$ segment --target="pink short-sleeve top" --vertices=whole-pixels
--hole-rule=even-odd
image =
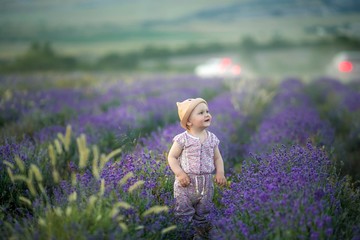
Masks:
[[[219,144],[219,140],[216,135],[208,131],[207,132],[207,137],[203,143],[201,143],[200,138],[193,136],[186,131],[179,134],[174,137],[173,141],[177,142],[181,146],[183,150],[179,157],[180,165],[184,171],[188,174],[209,174],[213,173],[215,169],[214,158],[215,149]]]

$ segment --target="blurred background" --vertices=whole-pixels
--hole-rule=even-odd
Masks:
[[[242,75],[257,76],[296,76],[311,77],[328,74],[328,69],[335,55],[343,51],[358,51],[360,47],[360,0],[232,0],[216,1],[210,0],[184,1],[112,0],[65,0],[59,1],[33,0],[29,1],[19,0],[0,0],[0,73],[10,73],[48,71],[109,71],[135,73],[171,72],[176,73],[193,73],[196,66],[214,57],[229,58],[240,66]]]

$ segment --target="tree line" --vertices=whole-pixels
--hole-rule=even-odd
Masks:
[[[141,61],[150,59],[157,60],[165,60],[171,57],[212,53],[227,51],[232,51],[235,53],[250,54],[256,51],[280,48],[288,48],[300,46],[317,46],[336,45],[340,46],[345,50],[360,50],[360,40],[344,36],[337,36],[336,38],[324,40],[324,39],[299,43],[290,42],[280,37],[276,37],[266,44],[257,42],[254,38],[249,36],[236,43],[232,44],[214,43],[200,44],[190,43],[180,48],[175,49],[155,46],[146,46],[141,50],[124,53],[111,53],[99,58],[93,63],[86,63],[75,57],[69,56],[64,56],[54,50],[50,42],[32,42],[27,51],[12,61],[8,61],[0,60],[0,72],[18,72],[47,71],[61,71],[84,70],[135,70],[139,68]]]

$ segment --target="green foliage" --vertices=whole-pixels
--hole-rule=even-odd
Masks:
[[[211,43],[202,44],[198,44],[190,43],[187,45],[174,51],[174,55],[192,55],[197,54],[214,53],[223,51],[229,49],[229,48],[230,47],[220,43],[213,43],[209,42]]]
[[[63,109],[56,113],[46,113],[39,110],[35,110],[30,114],[23,116],[19,115],[17,121],[15,121],[12,119],[8,119],[2,122],[3,124],[2,128],[2,132],[0,136],[0,143],[3,142],[6,136],[12,136],[16,137],[20,142],[25,136],[32,137],[35,133],[44,128],[48,126],[57,125],[64,126],[68,120],[76,116],[77,113],[72,109],[65,106]]]
[[[10,217],[20,217],[24,216],[28,213],[30,209],[25,205],[20,202],[19,197],[23,195],[27,188],[25,184],[14,184],[11,180],[7,172],[6,171],[4,166],[1,166],[0,174],[1,178],[0,179],[0,197],[1,201],[0,208],[0,221],[4,221]],[[0,164],[3,165],[3,161]],[[1,226],[0,231],[1,233]]]
[[[121,69],[132,70],[137,68],[140,60],[138,54],[134,53],[124,54],[124,55],[112,53],[110,54],[105,56],[100,59],[99,60],[94,67],[96,69],[101,68],[99,69],[110,70],[117,70]]]
[[[23,217],[32,212],[28,205],[18,199],[20,198],[18,197],[25,196],[29,197],[30,193],[28,190],[28,184],[24,181],[14,182],[14,177],[20,176],[25,174],[24,169],[26,168],[30,168],[31,163],[37,163],[40,159],[46,157],[40,146],[21,146],[20,144],[19,154],[25,158],[26,158],[26,161],[22,161],[19,156],[7,156],[3,151],[2,155],[6,159],[0,159],[0,200],[0,220],[5,220],[8,218],[16,217],[15,218]],[[6,148],[15,148],[17,147],[13,139],[8,139]],[[0,230],[1,233],[1,227]]]
[[[86,143],[86,138],[84,134],[74,140],[69,125],[65,134],[60,134],[48,148],[48,159],[43,159],[39,167],[32,163],[25,164],[19,157],[16,161],[17,165],[6,164],[9,173],[7,182],[12,181],[18,186],[25,183],[26,187],[18,188],[19,192],[14,197],[29,209],[32,213],[32,221],[27,220],[5,219],[4,215],[0,214],[1,218],[4,222],[0,229],[4,237],[32,239],[35,235],[40,239],[85,239],[89,237],[102,238],[135,238],[158,239],[177,227],[169,225],[169,219],[163,218],[159,223],[156,219],[156,215],[168,213],[168,207],[159,205],[150,206],[149,198],[144,198],[141,194],[144,181],[140,180],[125,188],[130,178],[135,178],[134,174],[130,172],[121,179],[116,188],[106,191],[105,181],[100,178],[100,173],[107,162],[118,155],[122,151],[118,149],[108,154],[101,154],[96,146],[89,148]],[[72,187],[68,193],[64,192],[65,201],[60,202],[51,191],[63,180],[71,183]],[[96,187],[91,190],[77,182],[77,175],[82,174],[86,170],[91,171],[93,176],[91,183]],[[145,230],[152,224],[156,224],[158,231]],[[70,167],[70,161],[74,166]]]
[[[168,211],[168,207],[156,205],[150,208],[146,208],[147,203],[145,198],[139,196],[139,189],[131,191],[124,191],[119,187],[119,193],[115,190],[105,195],[101,186],[99,192],[89,196],[81,191],[80,187],[69,195],[67,203],[63,206],[55,205],[51,206],[41,205],[35,208],[34,213],[34,221],[19,222],[21,232],[10,225],[5,232],[5,236],[24,237],[31,239],[36,235],[41,239],[57,238],[55,239],[86,239],[89,237],[102,238],[107,238],[114,237],[119,239],[130,238],[134,238],[157,239],[163,237],[161,231],[156,232],[146,231],[146,225],[151,224],[158,214],[162,214]],[[162,221],[161,226],[163,230],[168,226],[168,222]],[[118,194],[122,195],[122,200],[118,201]]]
[[[13,122],[17,120],[18,118],[19,120],[20,114],[14,109],[9,109],[5,117],[5,115],[0,115],[0,128],[4,126],[10,122]]]
[[[148,59],[149,58],[166,58],[172,55],[172,54],[171,50],[161,47],[156,47],[149,45],[151,46],[147,46],[140,52],[139,56],[140,55],[144,58]]]
[[[245,36],[240,42],[239,45],[243,47],[245,49],[249,49],[249,48],[251,49],[258,46],[259,44],[253,37],[249,36]]]
[[[32,121],[37,125],[38,125],[38,129],[45,128],[43,127],[54,125],[66,125],[66,124],[70,118],[71,119],[77,115],[76,111],[73,109],[69,107],[63,107],[61,110],[55,113],[45,113],[41,111],[36,111],[32,113],[31,120]]]
[[[100,109],[104,112],[107,112],[110,108],[120,106],[120,100],[118,99],[114,99],[109,102],[104,103],[100,105]]]
[[[17,58],[13,64],[9,65],[7,69],[3,69],[9,71],[13,70],[17,71],[50,70],[71,70],[75,69],[77,62],[75,58],[58,56],[54,51],[51,46],[48,42],[41,44],[35,41],[30,47],[28,51],[23,55]]]
[[[142,49],[124,53],[111,52],[92,63],[83,62],[74,57],[65,57],[54,51],[49,42],[41,43],[37,42],[33,42],[27,51],[12,62],[3,61],[0,68],[0,72],[14,72],[53,71],[93,70],[128,71],[141,70],[141,61],[153,60],[158,62],[154,70],[174,70],[172,66],[168,64],[168,59],[171,57],[215,53],[219,53],[229,51],[238,52],[250,59],[254,52],[272,49],[285,49],[302,46],[319,46],[323,47],[326,46],[331,49],[338,48],[344,50],[359,50],[359,40],[348,36],[338,35],[328,39],[321,39],[310,42],[295,43],[291,42],[279,35],[274,35],[270,41],[265,43],[261,43],[257,41],[251,36],[247,36],[237,43],[227,43],[211,42],[199,44],[190,42],[186,45],[178,48],[151,45],[147,45]]]
[[[341,180],[342,181],[339,185],[338,194],[337,198],[340,199],[341,206],[338,206],[342,209],[341,214],[335,221],[335,236],[343,236],[350,240],[353,236],[353,229],[349,229],[348,225],[349,226],[355,226],[360,227],[360,191],[359,187],[354,184],[352,179],[348,175]]]

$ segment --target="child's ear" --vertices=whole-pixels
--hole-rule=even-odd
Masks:
[[[189,128],[192,124],[192,123],[188,121],[186,124]]]

